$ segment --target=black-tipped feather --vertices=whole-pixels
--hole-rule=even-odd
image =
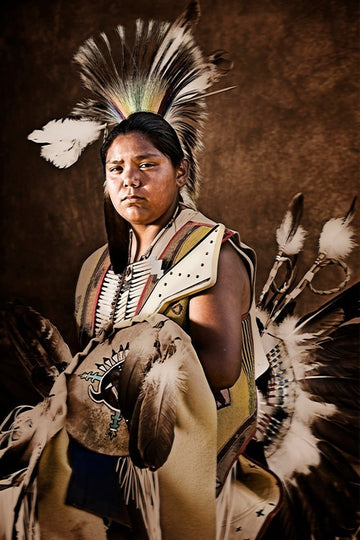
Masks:
[[[177,373],[174,374],[175,379],[167,376],[166,371],[170,366],[163,363],[154,368],[159,370],[158,375],[151,377],[151,381],[145,381],[142,390],[144,396],[142,401],[139,418],[138,448],[145,464],[153,470],[157,469],[163,465],[168,457],[173,444],[175,423],[176,419],[176,410],[178,395],[178,385],[176,381]]]
[[[328,316],[333,317],[334,313],[340,310],[343,312],[343,319],[338,322],[342,323],[360,316],[360,282],[357,282],[346,290],[338,294],[319,308],[312,312],[300,318],[296,326],[303,332],[316,331],[318,329],[317,325],[321,326],[322,321]]]
[[[138,447],[139,423],[141,406],[143,402],[143,396],[141,393],[137,398],[130,421],[128,425],[129,429],[129,454],[134,465],[140,468],[146,468],[147,466],[142,455],[141,454]]]
[[[117,31],[109,37],[102,33],[98,39],[90,38],[79,49],[74,59],[80,67],[83,84],[92,93],[95,98],[83,100],[72,110],[72,117],[94,120],[112,125],[119,123],[133,112],[140,111],[150,111],[160,114],[170,123],[177,133],[186,156],[190,163],[189,181],[186,187],[191,198],[195,200],[198,193],[198,175],[197,154],[201,147],[201,133],[205,116],[205,105],[203,97],[207,89],[231,68],[231,62],[227,59],[225,51],[219,51],[215,54],[205,57],[195,43],[191,32],[200,15],[199,2],[193,1],[174,23],[152,21],[146,22],[138,20],[134,31],[118,26]]]

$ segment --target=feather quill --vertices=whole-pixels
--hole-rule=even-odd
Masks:
[[[66,119],[54,120],[47,123],[42,129],[34,131],[28,135],[28,139],[42,145],[41,150],[41,156],[55,165],[60,168],[68,168],[77,161],[80,155],[86,146],[98,139],[101,131],[106,126],[92,120]]]
[[[291,217],[289,213],[287,213],[281,225],[277,231],[276,235],[277,241],[282,252],[288,255],[294,255],[298,254],[301,250],[303,246],[306,235],[307,234],[304,228],[300,224],[292,237],[288,237],[288,231],[291,226]]]

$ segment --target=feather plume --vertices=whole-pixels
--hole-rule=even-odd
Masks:
[[[177,133],[190,166],[189,182],[186,187],[190,200],[195,200],[198,193],[198,174],[197,155],[201,147],[200,137],[205,117],[204,96],[208,88],[231,69],[232,64],[225,51],[217,51],[206,58],[195,43],[192,33],[192,28],[199,18],[200,12],[198,1],[192,1],[184,12],[174,23],[136,20],[134,33],[119,25],[114,35],[108,36],[101,34],[97,40],[90,38],[79,49],[74,58],[81,70],[81,78],[85,87],[93,94],[94,99],[86,99],[76,105],[72,112],[73,115],[105,122],[111,125],[117,124],[134,112],[141,111],[150,111],[161,115],[170,123]]]
[[[314,437],[309,427],[297,418],[293,418],[290,429],[284,438],[281,445],[271,455],[267,455],[267,461],[272,471],[279,475],[283,481],[290,481],[293,477],[295,473],[299,473],[308,474],[310,466],[318,465],[320,462],[320,455],[316,445],[318,439]]]
[[[287,213],[281,225],[277,231],[276,236],[279,247],[285,255],[294,255],[298,254],[301,250],[303,246],[306,235],[307,234],[304,228],[300,224],[294,234],[290,239],[288,235],[288,230],[291,224],[291,215]]]
[[[347,257],[351,252],[354,246],[356,245],[353,239],[353,229],[340,218],[332,218],[323,227],[319,240],[319,252],[326,254],[328,258],[335,260],[341,260]]]
[[[64,118],[66,119],[54,120],[49,122],[40,130],[35,130],[28,135],[28,139],[42,145],[41,152],[41,156],[55,165],[60,168],[68,168],[77,161],[84,148],[99,138],[100,132],[104,129],[105,125],[91,120],[85,120]]]
[[[266,308],[269,313],[277,302],[278,304],[280,294],[284,294],[289,289],[293,282],[295,273],[296,256],[302,248],[306,234],[306,232],[300,224],[303,206],[303,195],[299,193],[293,197],[289,205],[282,222],[276,232],[276,237],[278,245],[278,252],[260,296],[258,304],[258,308]],[[284,262],[287,268],[286,275],[281,286],[277,286],[275,281],[279,271]],[[269,299],[269,294],[270,290],[276,293]]]
[[[140,396],[141,404],[138,419],[137,447],[144,464],[154,470],[162,466],[165,462],[171,450],[174,437],[174,432],[176,417],[176,409],[179,393],[185,390],[185,379],[178,362],[170,360],[166,362],[156,362],[145,377]]]
[[[354,198],[348,212],[344,218],[333,218],[326,222],[320,235],[319,242],[319,253],[326,254],[327,258],[338,261],[341,261],[349,255],[356,244],[353,238],[354,234],[354,231],[350,224],[352,220],[354,212],[356,198]]]
[[[292,200],[281,224],[276,232],[276,238],[280,251],[288,255],[295,255],[302,249],[306,233],[306,232],[299,223],[302,215],[303,201],[303,195],[299,192]]]
[[[137,20],[133,29],[126,30],[120,24],[110,36],[103,33],[95,40],[92,36],[80,48],[73,58],[80,68],[80,76],[85,88],[91,92],[92,96],[81,101],[73,108],[69,119],[51,122],[44,127],[45,135],[38,129],[29,136],[30,140],[43,144],[41,155],[58,167],[65,168],[76,162],[84,148],[99,137],[99,131],[106,125],[116,125],[133,113],[140,111],[149,111],[163,116],[176,131],[185,155],[189,162],[189,180],[181,190],[184,201],[193,207],[199,192],[199,171],[197,159],[201,146],[201,134],[206,115],[204,97],[213,93],[207,93],[207,89],[231,69],[232,63],[226,51],[218,50],[208,56],[204,55],[193,39],[192,30],[200,15],[199,1],[193,0],[174,23],[166,22]],[[213,92],[227,91],[234,86]],[[74,121],[81,122],[75,129]]]

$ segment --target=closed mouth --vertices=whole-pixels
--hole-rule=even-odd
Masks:
[[[122,201],[135,202],[140,201],[138,200],[143,200],[143,197],[138,196],[134,195],[128,195],[123,198]]]

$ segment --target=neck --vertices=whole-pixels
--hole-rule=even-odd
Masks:
[[[155,225],[151,225],[143,229],[137,227],[133,227],[134,235],[136,239],[136,246],[135,261],[139,260],[141,256],[145,254],[160,231],[162,227],[160,227]]]
[[[132,227],[136,241],[136,251],[134,257],[134,261],[138,261],[141,257],[147,253],[151,246],[154,241],[161,232],[172,220],[175,216],[178,205],[177,202],[164,216],[155,223],[144,225],[133,224]]]

